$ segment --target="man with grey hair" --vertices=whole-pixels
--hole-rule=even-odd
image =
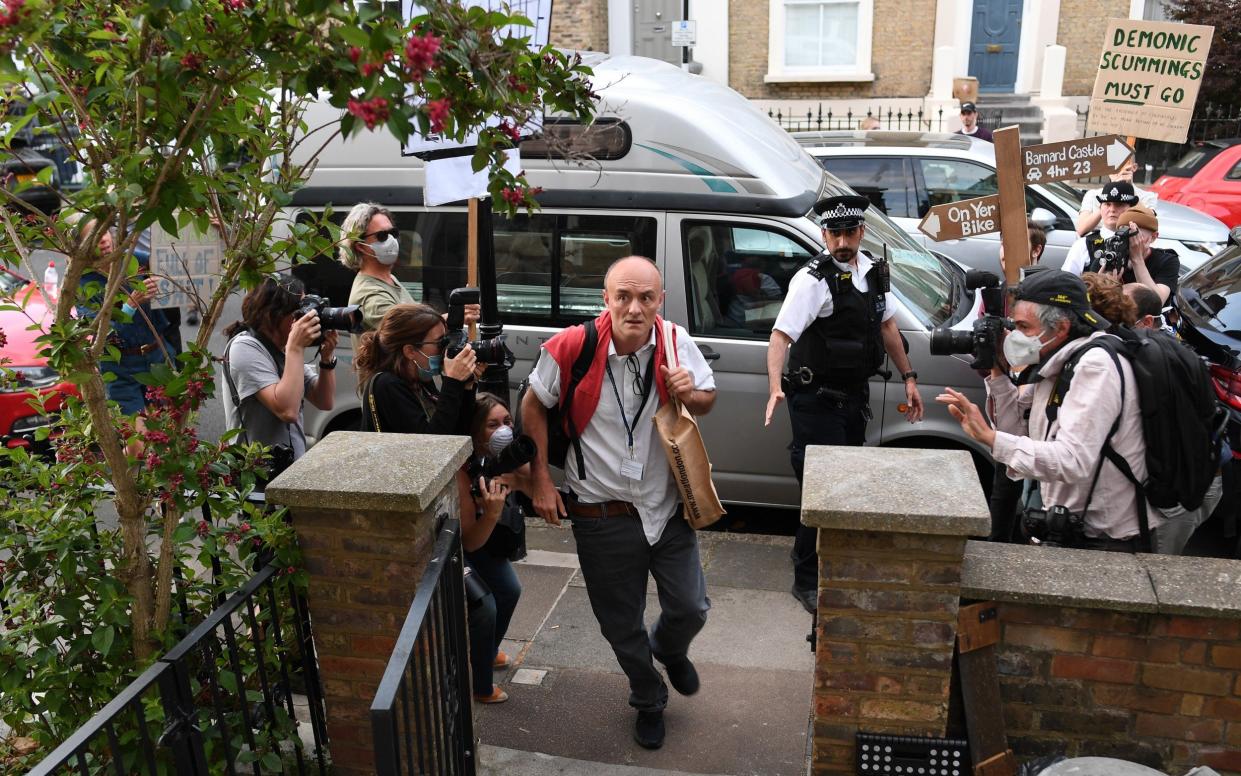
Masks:
[[[1057,506],[1081,518],[1079,527],[1069,530],[1066,543],[1085,548],[1127,552],[1140,550],[1139,492],[1103,449],[1106,443],[1141,482],[1147,480],[1146,449],[1137,386],[1130,363],[1100,346],[1108,323],[1092,312],[1084,282],[1072,273],[1048,270],[1026,277],[1019,286],[1012,316],[1015,329],[1006,336],[1002,350],[1011,366],[1028,366],[1034,390],[1021,393],[1001,368],[994,369],[986,381],[989,409],[995,428],[990,427],[979,408],[952,387],[938,397],[971,437],[988,447],[996,461],[1007,465],[1011,476],[1038,480],[1044,511],[1027,509],[1027,517],[1055,518]],[[1147,505],[1151,531],[1165,522],[1161,514]],[[1070,374],[1073,380],[1061,395]]]

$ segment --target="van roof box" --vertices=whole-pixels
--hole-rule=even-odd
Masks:
[[[731,89],[661,61],[642,57],[585,53],[584,60],[594,71],[593,86],[598,96],[596,122],[607,131],[627,133],[626,142],[612,142],[610,156],[588,159],[548,159],[543,142],[523,143],[522,162],[532,185],[544,188],[538,199],[546,207],[563,206],[745,212],[790,216],[805,215],[813,205],[824,185],[824,170],[792,137],[748,100]],[[307,186],[296,194],[294,204],[302,206],[343,205],[369,200],[392,205],[422,204],[424,161],[402,156],[399,144],[387,135],[377,144],[365,131],[346,141],[335,141],[323,152]],[[340,116],[340,111],[323,102],[311,106],[306,117],[308,126],[321,126]],[[570,129],[553,117],[548,124],[559,134],[568,136]]]

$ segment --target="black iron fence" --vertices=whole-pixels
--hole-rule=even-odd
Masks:
[[[1164,142],[1138,138],[1135,149],[1139,166],[1135,180],[1141,184],[1150,184],[1183,157],[1194,143],[1220,139],[1241,137],[1241,105],[1223,105],[1211,103],[1202,103],[1197,106],[1189,126],[1186,144]],[[1089,104],[1078,110],[1079,120],[1084,128],[1089,116]],[[1098,133],[1086,132],[1091,135]]]
[[[29,772],[29,776],[69,773],[88,774],[206,776],[210,774],[326,774],[329,767],[325,713],[306,600],[275,565],[266,564],[234,593],[221,590],[215,597],[216,608],[199,621],[189,607],[181,584],[175,590],[181,640]],[[212,557],[213,580],[221,576],[219,558]],[[210,503],[203,506],[203,519],[212,521]],[[264,501],[261,492],[250,500]]]
[[[412,774],[442,776],[473,776],[476,771],[476,751],[472,720],[459,520],[449,519],[440,530],[429,565],[423,575],[370,710],[378,776]]]
[[[843,112],[835,111],[829,106],[825,112],[823,104],[819,103],[817,108],[807,108],[804,113],[796,109],[768,109],[768,115],[787,131],[823,131],[869,129],[879,129],[905,131],[944,131],[944,113],[942,108],[933,113],[924,113],[923,108],[894,109],[890,107],[885,110],[881,107],[858,112],[848,109]]]

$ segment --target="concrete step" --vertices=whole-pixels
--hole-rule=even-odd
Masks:
[[[606,764],[533,752],[527,752],[484,744],[479,747],[478,766],[478,776],[703,776],[680,770],[668,770],[617,764]]]

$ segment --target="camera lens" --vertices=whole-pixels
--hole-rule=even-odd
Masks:
[[[974,344],[972,333],[943,328],[932,329],[929,346],[931,355],[938,355],[969,354],[973,352]]]
[[[497,365],[505,362],[506,350],[502,339],[498,338],[483,340],[472,343],[474,349],[479,360],[484,363],[492,365]]]
[[[331,307],[325,307],[320,310],[320,323],[323,329],[360,333],[362,329],[362,314],[359,306],[355,305],[337,308]]]

